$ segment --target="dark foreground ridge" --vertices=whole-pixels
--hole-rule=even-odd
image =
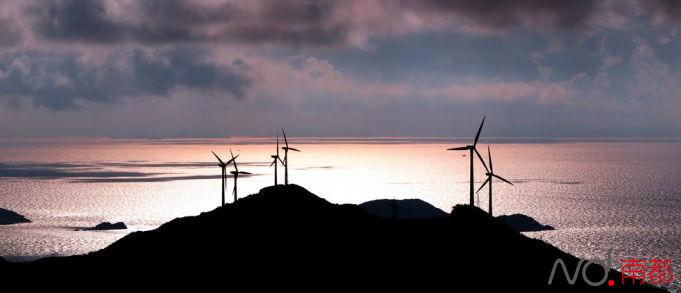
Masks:
[[[0,208],[0,225],[6,225],[22,223],[27,223],[31,222],[30,220],[24,217],[24,216],[12,211]]]
[[[264,188],[259,193],[198,216],[175,219],[152,231],[131,233],[103,250],[80,256],[47,258],[28,263],[6,263],[0,259],[0,276],[9,281],[21,280],[23,284],[65,284],[77,286],[87,283],[107,284],[118,283],[163,287],[179,284],[220,286],[227,289],[237,285],[252,287],[289,288],[313,288],[324,291],[341,287],[383,290],[416,288],[420,291],[436,288],[451,291],[513,292],[517,289],[537,291],[600,291],[631,290],[657,292],[656,288],[640,285],[621,285],[621,275],[612,269],[608,278],[615,281],[615,287],[608,287],[607,282],[598,288],[587,286],[580,274],[575,285],[568,285],[562,270],[557,270],[553,286],[546,284],[556,258],[564,259],[572,277],[578,259],[543,242],[525,237],[477,208],[469,206],[456,206],[449,217],[421,220],[390,220],[372,216],[356,205],[335,205],[310,193],[302,187],[290,185]],[[586,274],[594,281],[602,279],[603,271],[598,265],[591,265]],[[36,282],[25,282],[26,278]]]

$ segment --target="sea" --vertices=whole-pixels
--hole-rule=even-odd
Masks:
[[[225,160],[230,158],[230,150],[237,156],[238,170],[254,173],[238,179],[238,197],[246,196],[274,183],[274,167],[270,156],[276,154],[276,137],[231,137],[226,138],[154,138],[132,139],[106,138],[0,138],[0,207],[20,213],[30,219],[31,223],[0,226],[0,256],[11,261],[25,261],[43,257],[81,254],[101,249],[132,232],[153,229],[174,218],[199,214],[221,206],[220,170],[212,151]],[[611,260],[611,266],[618,269],[629,259],[662,259],[671,261],[674,280],[669,289],[678,290],[681,271],[681,140],[617,139],[524,139],[482,138],[476,147],[487,162],[490,150],[495,173],[511,181],[513,185],[495,180],[493,187],[493,215],[521,213],[532,217],[541,223],[553,226],[556,230],[524,233],[528,237],[540,239],[576,256],[589,259]],[[289,182],[301,186],[333,203],[360,203],[376,199],[421,199],[447,212],[455,205],[469,203],[469,152],[446,150],[473,143],[467,138],[357,137],[289,137],[289,144],[301,152],[289,152]],[[81,231],[104,221],[125,223],[129,229],[110,231]],[[483,164],[475,157],[474,173],[476,190],[486,178]],[[487,211],[487,188],[477,195],[475,204]],[[233,178],[228,178],[226,202],[232,202]],[[278,163],[278,183],[284,183],[284,168]]]

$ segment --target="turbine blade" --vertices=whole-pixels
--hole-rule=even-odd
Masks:
[[[476,192],[477,194],[481,189],[482,191],[482,189],[490,180],[489,176],[487,180],[485,180],[485,181]]]
[[[301,151],[295,148],[287,148],[292,151],[301,152]]]
[[[484,160],[481,155],[477,150],[476,148],[473,148],[474,151],[477,156],[482,164],[483,164],[484,167],[487,172],[489,172],[489,170],[487,166],[484,161]]]
[[[229,165],[230,163],[235,162],[235,159],[239,157],[239,154],[236,154],[238,155],[232,157],[232,159],[231,159],[226,163],[225,164],[225,165]]]
[[[467,146],[465,146],[463,147],[450,148],[446,150],[455,151],[463,150],[467,150],[470,148]]]
[[[492,173],[493,173],[493,167],[492,163],[491,154],[490,146],[488,144],[488,156],[489,168],[489,172]]]
[[[230,148],[230,155],[232,156],[232,160],[231,160],[233,163],[235,169],[238,173],[238,168],[236,160],[236,158],[233,154],[232,150]],[[239,155],[240,154],[237,154],[237,158]]]
[[[288,144],[286,135],[284,130],[282,127],[282,132],[284,139],[286,147],[288,147]]]
[[[283,166],[285,166],[285,165],[284,161],[280,158],[278,157],[277,159],[280,161]]]
[[[475,138],[473,146],[474,144],[474,147],[477,143],[478,142],[482,127],[483,127],[485,120],[486,116],[484,116],[481,124],[478,130]]]
[[[211,151],[216,158],[217,158],[221,165],[224,165],[224,162],[220,159],[218,155],[212,151]]]
[[[273,160],[269,167],[271,167],[275,164],[277,160],[275,160],[277,159]]]
[[[277,136],[276,147],[276,151],[278,157],[279,154],[279,136],[277,131],[276,138]]]
[[[514,184],[507,180],[502,177],[495,174],[493,174],[493,176],[509,184],[514,186]]]
[[[252,173],[245,171],[240,171],[239,174],[253,175],[252,174]]]

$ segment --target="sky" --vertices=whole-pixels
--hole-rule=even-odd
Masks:
[[[681,138],[681,1],[647,0],[562,1],[510,0],[455,1],[435,0],[328,0],[313,1],[121,0],[0,0],[0,137],[90,136],[121,137],[205,137],[273,135],[283,126],[291,136],[416,136],[459,137],[472,136],[484,114],[487,118],[484,135],[496,137],[622,137]]]

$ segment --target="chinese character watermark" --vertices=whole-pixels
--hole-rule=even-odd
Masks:
[[[621,261],[620,272],[621,270],[621,284],[634,286],[646,283],[659,286],[669,286],[674,279],[673,267],[671,259],[657,259],[659,258],[648,259],[628,258]],[[581,271],[581,276],[584,282],[590,286],[601,286],[607,282],[607,286],[615,286],[615,280],[609,279],[608,276],[612,263],[611,253],[609,250],[607,261],[597,260],[599,259],[589,260],[580,259],[571,276],[568,268],[563,259],[559,258],[555,261],[548,280],[550,286],[553,282],[556,271],[559,267],[562,269],[568,284],[573,285],[576,283]],[[601,266],[604,272],[603,277],[597,280],[588,279],[587,268],[593,264],[597,264]]]

